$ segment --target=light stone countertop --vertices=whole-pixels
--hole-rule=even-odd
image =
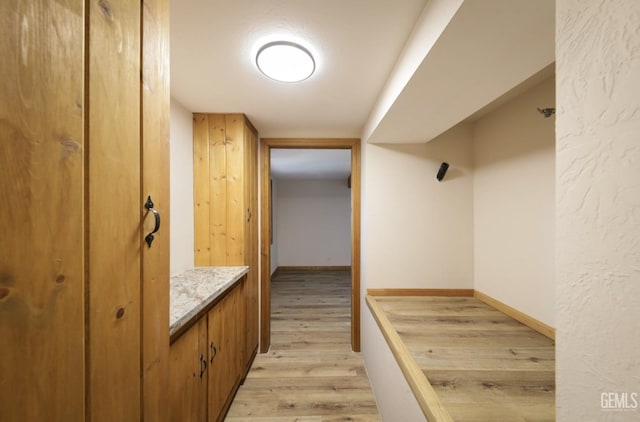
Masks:
[[[172,336],[195,317],[226,290],[248,272],[249,266],[216,266],[212,267],[197,267],[186,271],[170,278],[170,336]]]

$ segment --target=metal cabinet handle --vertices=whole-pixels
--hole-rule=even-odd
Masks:
[[[152,243],[154,239],[154,234],[157,233],[160,228],[160,215],[158,211],[154,208],[154,204],[149,194],[147,201],[144,206],[147,210],[152,212],[155,218],[155,226],[152,232],[146,235],[145,240],[150,249]]]
[[[201,355],[200,353],[200,364],[201,364],[199,377],[202,379],[204,373],[207,369],[207,361],[202,353]]]
[[[211,352],[211,356],[210,361],[212,364],[217,353],[217,349],[213,341],[210,344]]]

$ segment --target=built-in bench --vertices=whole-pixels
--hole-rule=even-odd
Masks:
[[[366,302],[424,414],[430,422],[469,420],[480,421],[494,421],[555,420],[555,332],[552,328],[479,292],[471,290],[380,290],[368,290]]]

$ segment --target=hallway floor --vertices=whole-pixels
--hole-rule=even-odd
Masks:
[[[272,319],[271,348],[268,354],[258,354],[244,384],[240,388],[225,421],[380,421],[377,409],[360,354],[351,352],[350,337],[350,276],[348,271],[282,271],[272,279]]]

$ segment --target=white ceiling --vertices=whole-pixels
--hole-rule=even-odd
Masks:
[[[171,0],[171,95],[192,112],[244,112],[263,137],[360,137],[365,122],[408,36],[427,0]],[[275,83],[258,72],[255,65],[255,52],[261,44],[281,35],[291,37],[314,52],[317,64],[316,74],[302,84]]]
[[[271,172],[275,179],[347,179],[351,172],[351,151],[343,149],[339,150],[319,149],[271,149]]]
[[[171,96],[192,112],[245,113],[263,138],[318,138],[349,137],[377,143],[426,142],[482,109],[554,62],[555,0],[171,0]],[[317,72],[305,82],[294,84],[278,83],[262,75],[255,67],[255,53],[262,44],[277,39],[297,41],[315,53]]]

